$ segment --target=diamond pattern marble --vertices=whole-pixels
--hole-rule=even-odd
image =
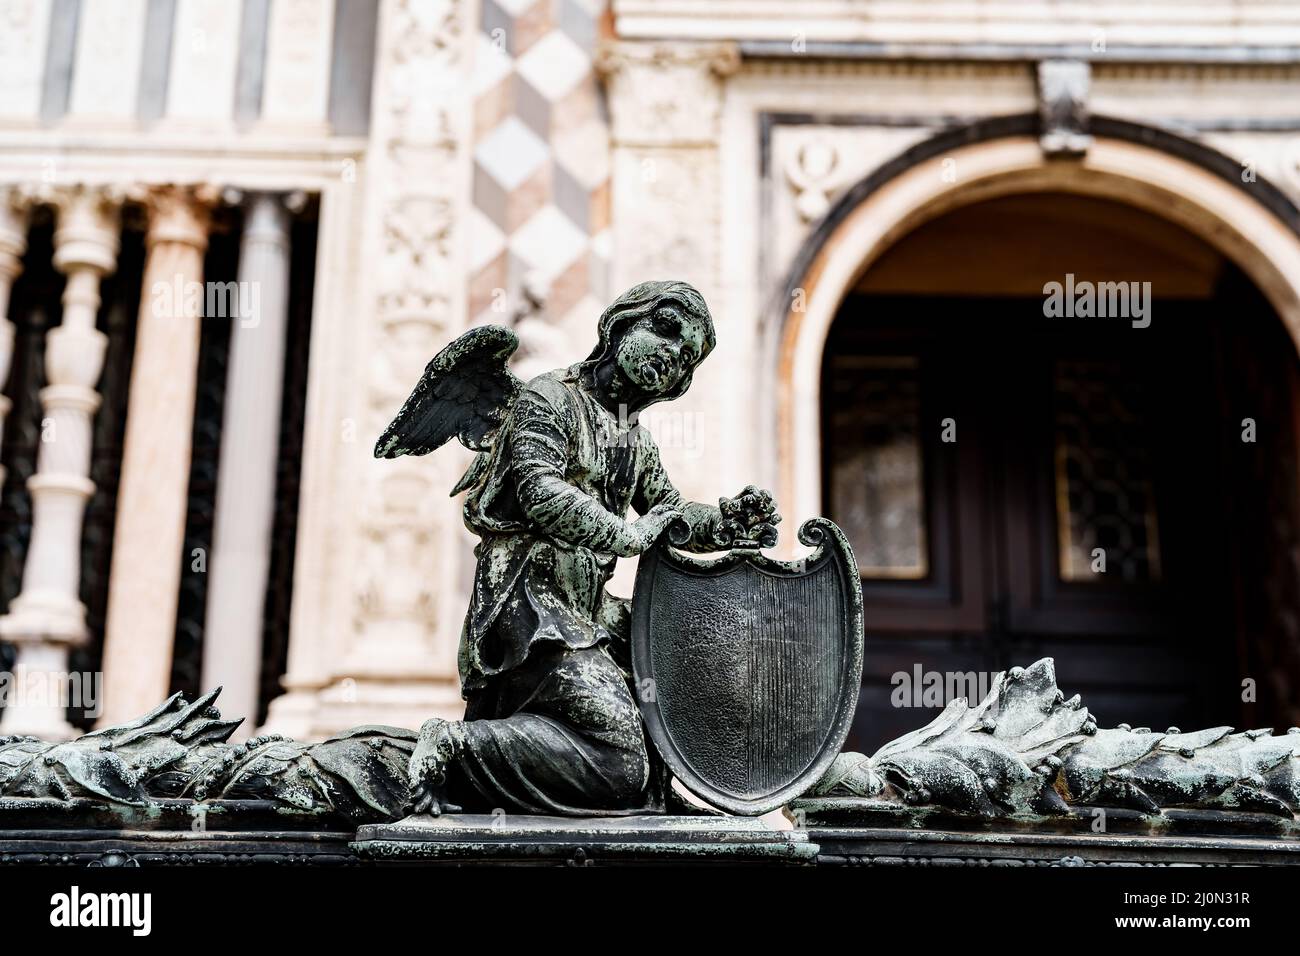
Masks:
[[[483,0],[474,80],[476,140],[470,293],[471,322],[507,321],[521,300],[520,291],[525,281],[545,291],[543,317],[559,329],[590,329],[607,294],[609,193],[609,135],[601,104],[602,92],[593,68],[593,54],[602,32],[606,0]],[[574,313],[585,308],[592,313],[584,319]]]

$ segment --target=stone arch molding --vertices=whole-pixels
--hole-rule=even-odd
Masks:
[[[804,241],[769,312],[775,358],[778,499],[789,514],[821,514],[821,367],[824,344],[842,300],[885,250],[924,223],[968,204],[1013,194],[1064,192],[1125,202],[1162,217],[1205,240],[1241,268],[1268,298],[1300,350],[1300,207],[1263,177],[1244,182],[1242,163],[1204,145],[1159,129],[1102,117],[1092,118],[1093,144],[1077,159],[1047,159],[1038,143],[1036,117],[1025,115],[986,121],[941,134],[910,149],[864,178],[841,196]]]

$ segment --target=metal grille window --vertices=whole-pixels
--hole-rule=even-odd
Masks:
[[[1055,370],[1055,476],[1060,578],[1072,582],[1096,580],[1095,562],[1104,558],[1107,573],[1128,582],[1152,583],[1160,579],[1160,555],[1141,389],[1118,363],[1094,361],[1058,361]]]
[[[875,578],[921,579],[930,572],[925,523],[919,360],[911,356],[845,356],[831,358],[831,400],[829,422],[831,432],[830,507],[851,541],[862,575]]]

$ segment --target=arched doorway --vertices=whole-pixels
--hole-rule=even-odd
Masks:
[[[1064,686],[1081,693],[1102,722],[1183,726],[1296,721],[1300,477],[1296,473],[1297,364],[1295,291],[1279,266],[1300,249],[1280,218],[1240,195],[1207,215],[1218,196],[1181,200],[1174,171],[1142,147],[1123,159],[1161,182],[1135,190],[1137,180],[1077,163],[1045,164],[1030,141],[1002,140],[981,146],[1002,156],[949,156],[990,162],[989,171],[942,190],[907,182],[910,170],[868,198],[894,212],[870,224],[877,237],[856,267],[837,279],[833,229],[805,272],[808,310],[785,324],[781,352],[788,397],[805,394],[777,411],[787,438],[809,424],[808,383],[795,376],[810,318],[821,327],[813,376],[815,457],[809,470],[807,439],[783,446],[788,496],[817,503],[857,539],[867,607],[868,652],[855,744],[866,750],[925,721],[927,705],[978,691],[981,676],[1046,655],[1056,657]],[[1044,285],[1055,280],[1076,294],[1090,282],[1150,283],[1150,296],[1129,314],[1104,318],[1045,314]],[[1270,254],[1246,255],[1245,244],[1272,243]]]

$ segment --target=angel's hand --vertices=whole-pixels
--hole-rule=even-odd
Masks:
[[[683,518],[683,511],[679,508],[667,505],[656,505],[626,528],[628,533],[616,553],[621,557],[629,557],[638,555],[649,549],[664,533],[670,524]]]
[[[432,816],[439,816],[443,813],[456,813],[461,812],[462,808],[448,801],[445,791],[445,780],[440,782],[423,782],[412,791],[410,813],[413,815],[428,814]]]

